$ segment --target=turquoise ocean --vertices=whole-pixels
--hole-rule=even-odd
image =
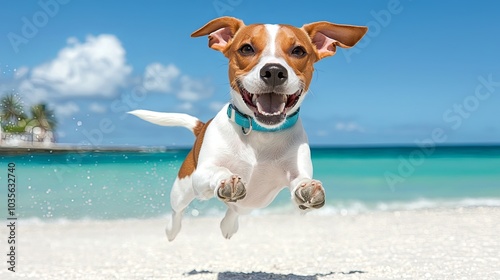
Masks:
[[[481,206],[500,206],[500,146],[453,146],[421,148],[417,147],[312,148],[312,157],[314,168],[314,178],[322,181],[327,192],[327,203],[317,214],[347,215],[370,211],[387,211],[431,208]],[[163,217],[169,213],[169,193],[177,172],[188,151],[186,149],[156,151],[128,151],[56,152],[7,155],[0,155],[0,209],[7,217],[7,176],[9,163],[15,163],[16,189],[16,215],[21,219],[31,221],[100,220]],[[215,199],[205,201],[194,201],[187,210],[186,216],[221,215],[226,207]],[[269,207],[255,212],[259,214],[296,212],[290,201],[290,192],[285,188]]]

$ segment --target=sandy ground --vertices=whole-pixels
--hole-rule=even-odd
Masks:
[[[218,227],[220,218],[186,218],[182,231],[174,242],[169,243],[164,234],[165,221],[157,219],[145,220],[105,221],[29,224],[18,220],[16,273],[7,271],[7,227],[3,225],[0,232],[3,237],[0,247],[2,257],[0,279],[220,279],[298,279],[302,280],[327,279],[500,279],[500,208],[459,208],[461,209],[384,212],[350,215],[317,216],[309,214],[305,216],[284,215],[280,216],[247,216],[240,218],[240,230],[230,241],[223,238]]]

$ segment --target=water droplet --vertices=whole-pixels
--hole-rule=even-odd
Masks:
[[[77,121],[77,126],[82,126],[82,122],[81,121]]]
[[[191,215],[195,217],[197,217],[199,215],[199,211],[197,209],[193,209],[191,212]]]

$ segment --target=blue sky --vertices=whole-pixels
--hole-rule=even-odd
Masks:
[[[301,116],[312,145],[347,145],[410,144],[432,138],[436,130],[442,131],[439,144],[474,143],[500,143],[500,21],[498,14],[500,3],[493,1],[319,1],[314,2],[229,0],[213,1],[92,1],[64,0],[12,1],[1,0],[0,5],[0,94],[11,92],[18,94],[27,106],[39,102],[46,102],[56,111],[59,123],[57,134],[59,142],[76,144],[150,146],[190,146],[194,138],[186,129],[155,126],[123,113],[128,110],[143,109],[193,114],[203,120],[209,120],[228,99],[227,62],[223,55],[208,48],[206,38],[190,38],[190,33],[215,17],[225,15],[235,16],[248,23],[284,23],[300,26],[306,23],[323,20],[345,24],[368,25],[370,32],[355,48],[347,51],[339,50],[336,55],[318,62],[310,91],[302,107]]]

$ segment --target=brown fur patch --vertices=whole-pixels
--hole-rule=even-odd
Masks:
[[[199,134],[203,131],[206,124],[200,121],[198,121],[196,125],[193,129],[193,132],[196,137],[198,137]]]
[[[200,152],[204,137],[206,130],[211,122],[211,120],[206,123],[199,122],[193,130],[194,133],[197,138],[196,139],[193,147],[186,157],[178,173],[178,178],[181,179],[191,175],[195,170],[197,166],[199,153]]]
[[[258,24],[246,26],[238,31],[226,50],[225,50],[224,54],[229,60],[229,80],[233,89],[238,91],[237,78],[248,73],[257,65],[264,50],[268,44],[268,36],[264,25]],[[246,44],[251,45],[255,52],[254,55],[247,56],[243,55],[239,52],[240,48]]]
[[[313,65],[318,59],[314,48],[308,35],[301,29],[288,25],[281,25],[276,38],[277,54],[285,59],[288,65],[293,69],[298,77],[304,84],[304,93],[308,89],[311,81],[314,69]],[[303,57],[296,57],[291,54],[293,49],[300,46],[304,48],[307,54]]]

